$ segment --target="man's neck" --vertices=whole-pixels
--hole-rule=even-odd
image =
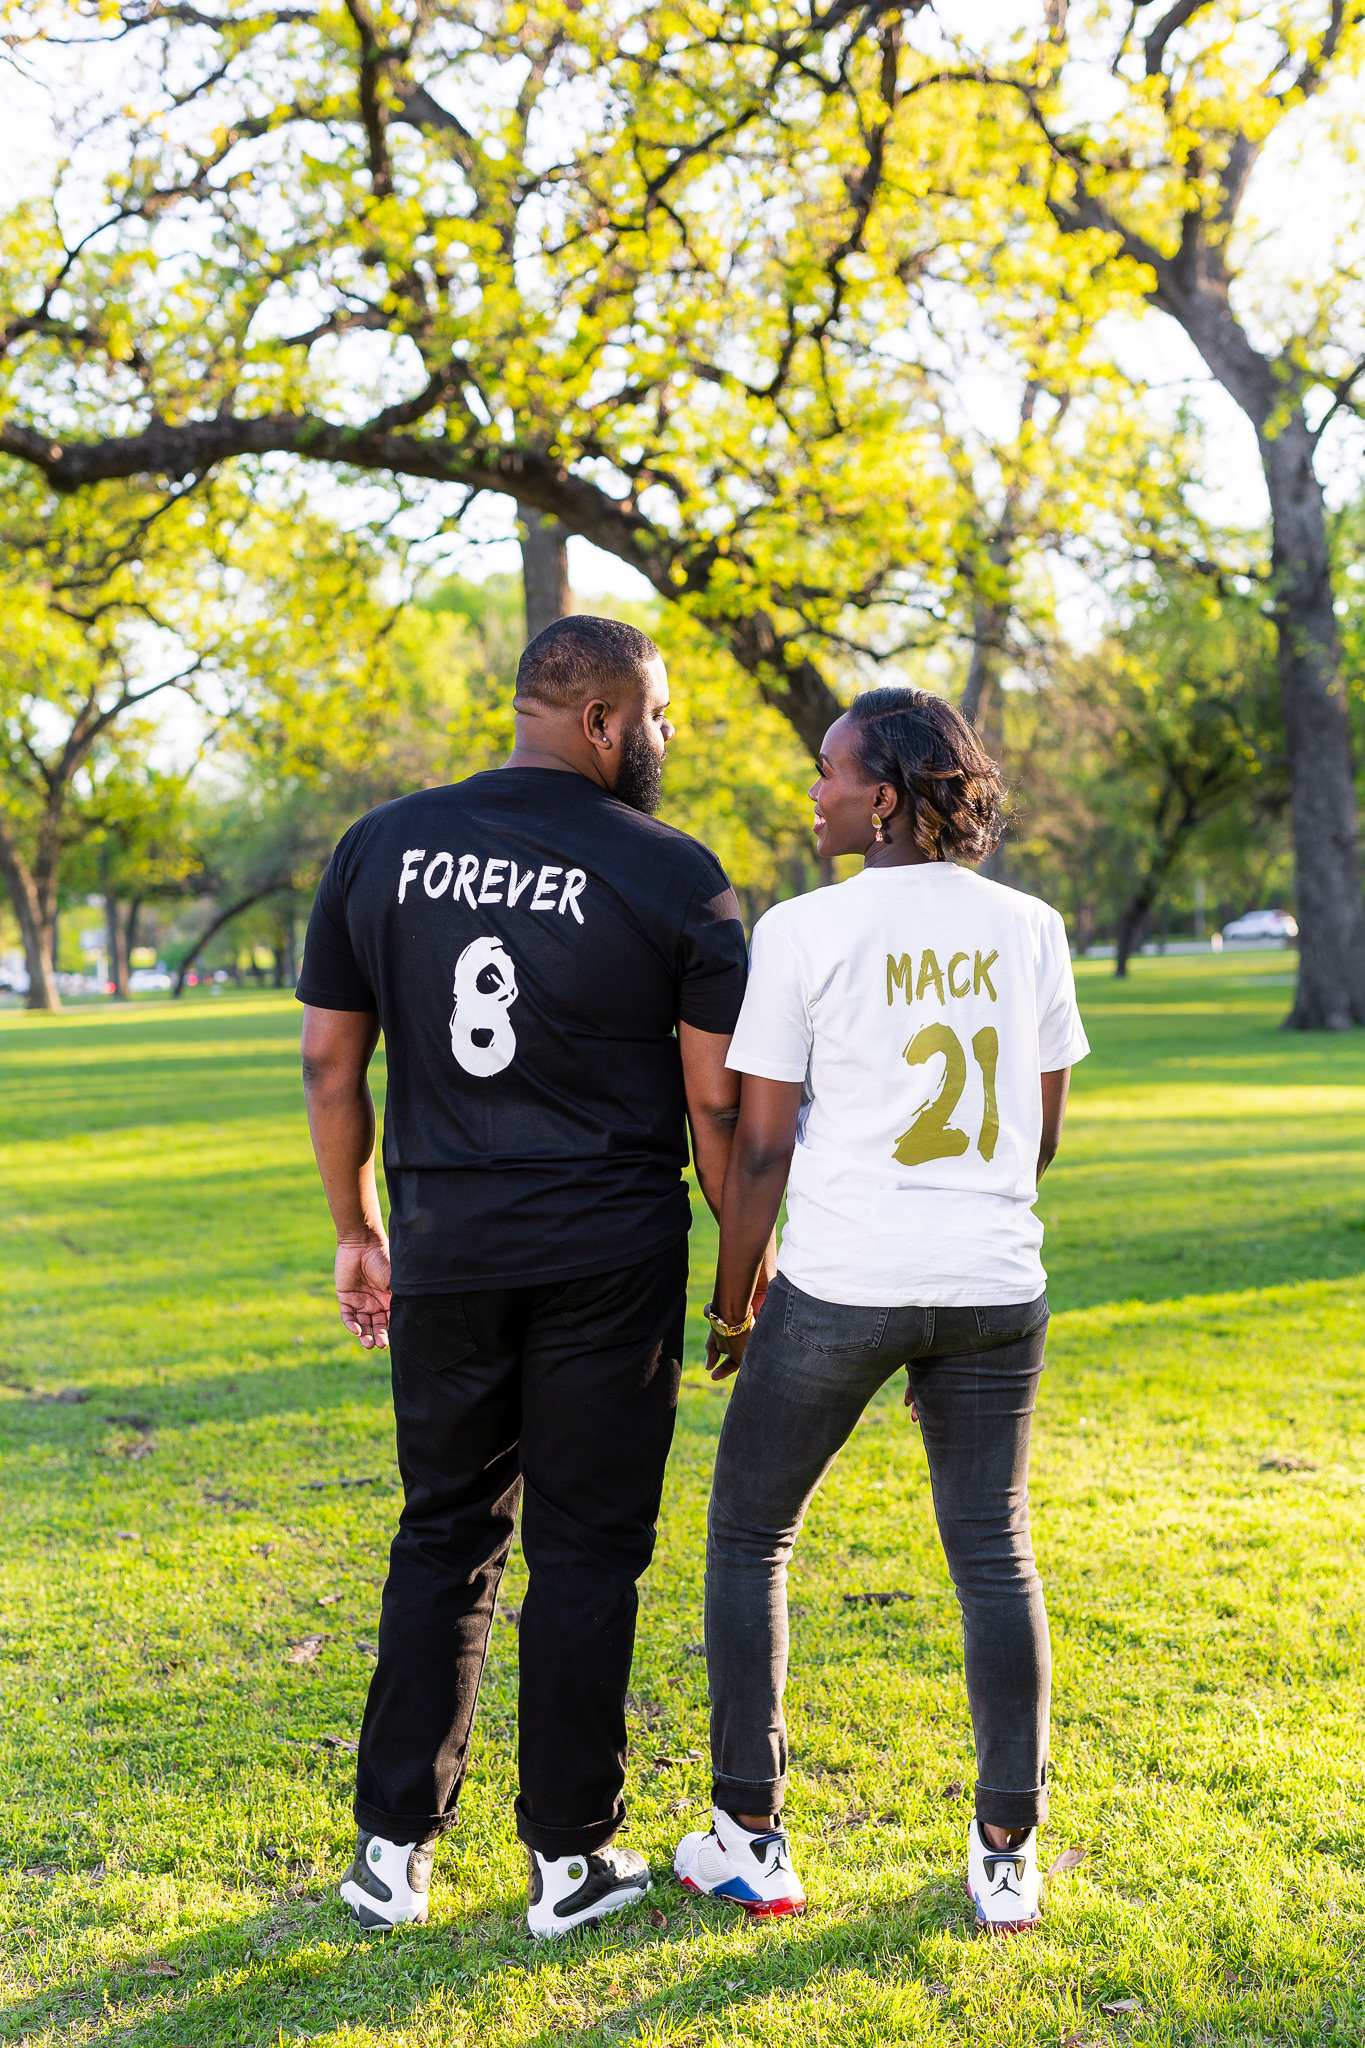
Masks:
[[[593,779],[581,764],[543,746],[535,746],[519,740],[502,766],[506,768],[534,768],[575,774]]]

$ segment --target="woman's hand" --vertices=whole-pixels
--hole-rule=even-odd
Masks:
[[[752,1331],[747,1331],[741,1336],[726,1340],[722,1349],[722,1341],[713,1330],[708,1335],[705,1359],[706,1368],[714,1381],[720,1382],[735,1373],[740,1365]]]

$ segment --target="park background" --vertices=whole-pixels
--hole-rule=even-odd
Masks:
[[[1359,7],[1342,0],[1074,6],[423,4],[228,7],[4,2],[0,62],[14,112],[0,141],[0,957],[0,1182],[10,1340],[0,1378],[0,1739],[5,1751],[2,2037],[57,2043],[824,2042],[1354,2042],[1365,2022],[1360,1553],[1365,1527],[1360,1395],[1365,934],[1356,836],[1365,621]],[[632,1694],[631,1836],[656,1866],[653,1909],[543,1955],[523,1938],[523,1867],[510,1830],[517,1570],[504,1588],[463,1824],[439,1853],[431,1925],[379,1944],[356,1936],[332,1896],[349,1851],[348,1783],[396,1494],[385,1381],[334,1324],[326,1224],[301,1125],[293,980],[312,890],[340,830],[373,803],[497,764],[509,743],[511,678],[526,633],[576,604],[636,620],[664,645],[679,719],[661,814],[715,846],[752,921],[774,899],[838,879],[812,857],[805,790],[823,726],[856,687],[911,680],[958,701],[1006,768],[1010,824],[992,872],[1063,910],[1093,1046],[1043,1202],[1054,1318],[1036,1461],[1037,1523],[1059,1659],[1048,1922],[1029,1943],[975,1942],[959,1870],[971,1775],[956,1612],[933,1537],[921,1456],[893,1387],[874,1406],[815,1508],[796,1573],[792,1823],[814,1910],[797,1931],[750,1928],[671,1885],[671,1843],[706,1810],[699,1544],[721,1392],[699,1370],[713,1226],[698,1216],[683,1410]],[[1297,916],[1297,948],[1212,952],[1228,917],[1275,903]]]

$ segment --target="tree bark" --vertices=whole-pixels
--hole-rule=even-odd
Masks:
[[[1004,608],[978,600],[973,606],[973,640],[968,672],[960,705],[961,714],[974,726],[986,752],[998,762],[1003,758],[1003,695],[1000,678],[1003,662],[1003,638],[1008,618]]]
[[[1009,617],[1006,608],[978,598],[973,605],[973,640],[968,672],[960,706],[963,715],[975,728],[986,753],[1003,768],[1004,744],[1004,707],[1002,683],[1004,637]],[[980,864],[978,871],[986,878],[1003,884],[1006,880],[1005,837]]]
[[[130,965],[133,953],[138,943],[137,935],[142,899],[135,896],[127,906],[124,930],[124,953]]]
[[[821,751],[826,731],[845,709],[814,662],[799,654],[779,635],[768,613],[756,612],[735,620],[707,621],[708,629],[727,645],[738,663],[754,678],[763,700],[786,718],[815,759]]]
[[[548,626],[572,613],[575,607],[569,581],[567,551],[568,529],[557,520],[527,509],[522,515],[524,532],[521,543],[527,640],[533,639]]]
[[[0,871],[19,925],[29,980],[26,1007],[32,1010],[59,1011],[62,1006],[55,976],[55,891],[43,891],[7,826],[0,820]]]
[[[1350,731],[1333,600],[1323,489],[1313,469],[1313,444],[1303,415],[1297,409],[1273,439],[1262,433],[1261,448],[1272,512],[1272,567],[1280,685],[1291,777],[1291,819],[1296,871],[1295,907],[1300,929],[1299,979],[1286,1028],[1340,1030],[1365,1022],[1365,925]]]
[[[128,1001],[130,993],[128,983],[129,966],[126,930],[117,899],[111,892],[104,895],[105,921],[110,983],[115,1000]]]
[[[1126,978],[1129,960],[1133,952],[1138,951],[1144,941],[1146,927],[1151,909],[1152,895],[1141,889],[1125,907],[1119,918],[1116,933],[1115,978]]]

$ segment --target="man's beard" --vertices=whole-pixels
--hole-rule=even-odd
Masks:
[[[613,793],[618,800],[647,815],[655,814],[660,799],[663,761],[651,747],[643,720],[623,731],[621,742],[621,763]]]

